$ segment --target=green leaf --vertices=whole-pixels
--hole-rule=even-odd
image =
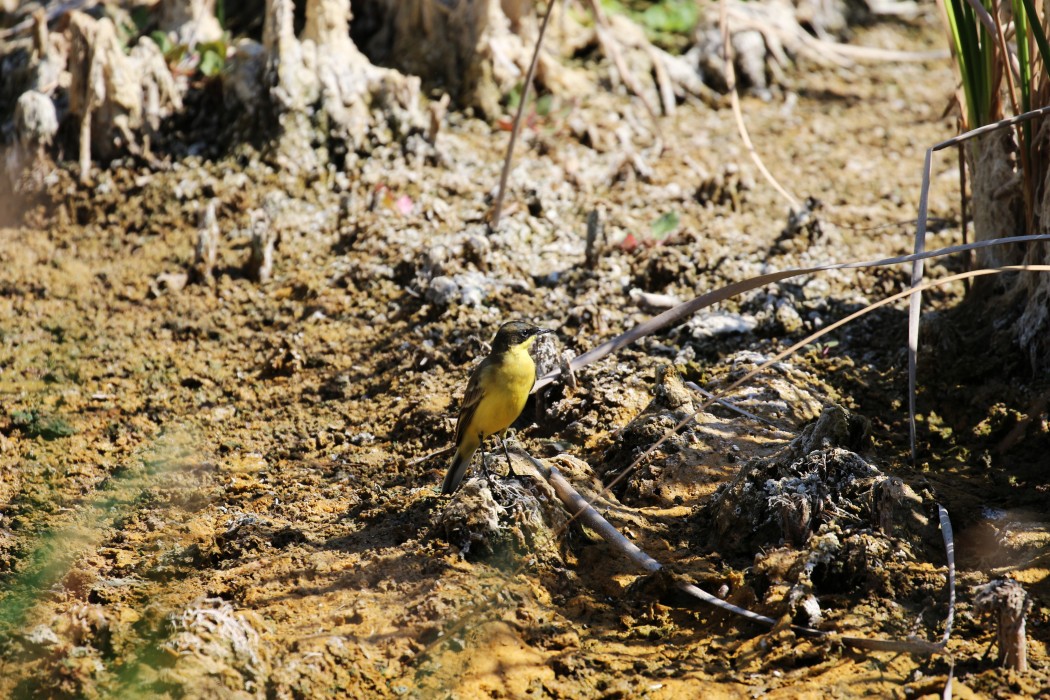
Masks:
[[[655,31],[675,33],[688,33],[693,29],[698,19],[698,5],[692,0],[665,0],[649,7],[641,14],[640,20],[642,24],[649,29]]]
[[[202,50],[200,61],[198,68],[205,77],[213,78],[221,74],[224,66],[225,57],[224,53],[220,54],[215,48],[209,47]]]
[[[523,84],[518,82],[507,95],[506,101],[507,105],[507,109],[510,113],[516,111],[520,105],[523,86]]]
[[[661,239],[677,230],[680,222],[679,215],[673,210],[666,213],[654,220],[651,226],[654,238]]]
[[[178,44],[172,46],[171,50],[165,53],[165,59],[168,64],[171,65],[178,63],[185,57],[188,52],[188,47],[184,44]]]
[[[173,45],[167,33],[159,30],[151,33],[150,37],[157,45],[160,49],[162,54],[164,54],[166,58],[173,47]]]
[[[553,96],[550,94],[545,94],[537,99],[535,103],[535,110],[537,115],[542,116],[548,116],[552,110],[553,106]]]

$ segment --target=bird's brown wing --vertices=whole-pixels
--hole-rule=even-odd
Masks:
[[[488,358],[476,367],[469,380],[462,403],[457,423],[455,443],[458,447],[462,442],[466,429],[470,425],[476,410],[484,395],[484,391],[481,385],[481,378],[488,364]]]

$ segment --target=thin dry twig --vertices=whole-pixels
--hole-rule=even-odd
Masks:
[[[500,178],[499,188],[493,208],[490,230],[497,231],[500,221],[503,201],[505,196],[507,182],[513,158],[513,152],[520,129],[531,86],[534,78],[544,36],[554,7],[557,3],[549,2],[540,26],[532,58],[523,84],[518,108],[513,125]]]
[[[949,604],[945,622],[945,628],[942,639],[942,645],[946,646],[950,637],[954,621],[956,598],[956,587],[955,550],[953,531],[948,513],[941,505],[937,504],[938,514],[942,536],[944,542],[948,573]]]
[[[736,83],[732,49],[728,23],[728,0],[722,0],[720,20],[724,52],[726,78],[735,120],[742,140],[751,158],[763,176],[778,193],[786,200],[793,211],[801,210],[801,205],[797,199],[784,189],[772,174],[766,167],[750,138],[748,131],[744,122]]]
[[[919,324],[921,309],[921,294],[914,294],[909,298],[908,345],[909,373],[909,415],[911,436],[910,451],[913,465],[917,462],[917,449],[915,437],[916,393],[917,378],[914,369],[916,365]],[[925,233],[929,194],[928,188],[924,186],[920,194],[918,228],[923,235],[917,233],[914,244],[914,251],[916,256],[921,256],[925,249]],[[922,279],[924,268],[924,258],[917,257],[912,266],[912,287],[915,288]],[[927,150],[924,163],[924,175],[930,172],[932,165],[932,150]]]
[[[940,646],[946,650],[954,623],[956,599],[955,547],[952,527],[947,510],[937,503],[937,508],[942,536],[944,542],[948,574],[948,609],[945,621],[945,627]],[[942,693],[942,700],[951,700],[954,671],[954,660],[949,653],[949,670]]]

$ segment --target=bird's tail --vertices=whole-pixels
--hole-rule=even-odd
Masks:
[[[451,494],[456,490],[463,479],[472,459],[475,450],[465,451],[461,449],[457,449],[449,465],[442,487],[442,494],[447,495]]]

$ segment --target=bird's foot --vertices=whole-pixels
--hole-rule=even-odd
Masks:
[[[507,444],[507,440],[501,436],[497,436],[498,439],[503,448],[507,463],[508,468],[507,477],[510,478],[517,478],[517,475],[513,469],[512,462]]]

